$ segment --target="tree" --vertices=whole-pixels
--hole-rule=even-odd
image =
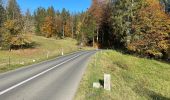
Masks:
[[[33,18],[28,8],[26,12],[24,17],[23,15],[23,19],[22,17],[24,23],[23,27],[23,31],[25,34],[28,33],[30,34],[31,32],[31,34],[34,33],[35,27]]]
[[[78,20],[78,15],[76,14],[72,16],[72,38],[73,38],[77,37],[76,36],[75,37],[77,28]]]
[[[38,9],[34,12],[35,26],[35,31],[37,35],[42,35],[41,32],[42,34],[41,29],[41,28],[45,20],[46,15],[47,17],[46,9],[45,9],[41,7],[37,8]]]
[[[63,25],[62,20],[62,19],[60,15],[61,14],[57,14],[56,18],[55,16],[56,26],[56,31],[59,38],[60,36],[60,39],[63,35],[62,31],[63,33],[62,29],[63,31],[63,28],[62,23]]]
[[[83,39],[86,44],[88,45],[92,45],[93,41],[94,43],[94,38],[96,34],[95,33],[96,25],[97,27],[95,20],[93,19],[94,17],[90,14],[87,12],[87,15],[85,17],[84,22],[82,22],[82,26],[81,29],[82,27],[81,31],[83,35],[84,39]]]
[[[20,19],[22,17],[19,6],[18,5],[16,1],[17,0],[8,0],[7,11],[7,19]]]
[[[53,7],[54,6],[52,6],[48,8],[47,11],[47,16],[50,16],[54,18],[55,16],[55,11]]]
[[[116,43],[114,45],[115,40],[114,42],[115,35],[114,37],[113,24],[114,22],[112,20],[112,16],[113,18],[112,14],[113,10],[112,7],[112,3],[110,2],[104,2],[102,6],[103,8],[101,20],[100,24],[99,35],[100,38],[99,39],[100,46],[104,48],[105,47],[107,47],[112,48]]]
[[[2,47],[5,49],[18,49],[22,47],[30,44],[31,42],[31,41],[27,39],[27,38],[22,32],[22,26],[19,21],[20,20],[13,19],[15,20],[8,19],[8,20],[4,22],[3,31],[2,30],[3,35],[2,36],[3,38],[2,43]]]
[[[100,27],[102,19],[103,11],[103,3],[105,3],[101,0],[93,0],[92,3],[92,5],[89,10],[90,14],[93,15],[94,18],[92,19],[95,20],[96,25],[96,29],[94,30],[96,30],[97,42],[98,44],[99,42],[99,31],[101,28]]]
[[[4,9],[2,0],[0,0],[0,13],[1,11],[0,16],[0,47],[2,44],[2,28],[1,28],[5,20],[5,9]]]
[[[5,49],[18,49],[25,46],[28,46],[31,42],[24,33],[23,29],[24,27],[24,21],[22,19],[22,14],[20,13],[20,9],[16,1],[17,0],[10,0],[8,1],[7,10],[7,20],[5,21],[4,22],[2,26],[2,47]]]
[[[119,47],[117,48],[124,47],[126,44],[126,38],[130,32],[131,23],[132,19],[131,15],[132,11],[132,4],[131,0],[119,0],[113,3],[112,23],[112,25],[114,32],[113,31],[114,41],[115,47]]]
[[[71,17],[68,17],[66,21],[64,29],[65,33],[65,36],[68,37],[72,37],[72,22]]]
[[[0,16],[0,27],[1,27],[6,17],[5,14],[5,9],[4,9],[2,0],[0,0],[0,13],[1,11]]]
[[[100,26],[100,23],[102,19],[103,8],[102,5],[103,7],[103,2],[100,0],[93,0],[92,3],[92,5],[89,10],[90,14],[92,14],[95,20],[97,25]]]
[[[67,21],[70,16],[70,13],[64,8],[63,7],[61,14],[62,21],[63,31],[62,29],[63,33],[63,39],[65,36],[65,28]]]
[[[168,15],[164,12],[163,13],[162,7],[159,2],[160,1],[154,0],[146,0],[146,3],[147,5],[138,11],[138,12],[134,19],[133,26],[133,28],[132,26],[134,32],[132,35],[131,41],[129,45],[128,44],[128,49],[132,51],[136,52],[140,54],[146,55],[150,57],[163,58],[167,57],[168,53],[169,40],[170,26],[170,19]]]
[[[42,31],[45,36],[45,37],[49,38],[55,36],[56,32],[56,30],[53,18],[51,16],[47,16],[45,19],[45,20],[42,27]]]
[[[48,38],[56,35],[56,25],[55,16],[55,12],[53,7],[49,7],[47,10],[47,17],[46,17],[44,22],[42,26],[42,31],[44,35]]]

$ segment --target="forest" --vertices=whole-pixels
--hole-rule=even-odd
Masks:
[[[6,3],[3,2],[3,0],[0,0],[0,49],[9,50],[13,49],[30,48],[32,47],[33,43],[29,34],[33,34],[46,37],[47,38],[63,39],[69,37],[76,39],[79,43],[83,43],[84,46],[90,46],[97,47],[103,49],[116,49],[124,51],[130,54],[133,54],[144,57],[152,58],[170,60],[170,22],[169,7],[170,3],[166,0],[110,0],[92,0],[92,4],[90,8],[87,9],[87,11],[76,13],[70,13],[66,8],[61,11],[55,9],[52,6],[47,9],[40,7],[32,13],[28,9],[26,13],[22,13],[18,4],[16,0],[10,0]]]

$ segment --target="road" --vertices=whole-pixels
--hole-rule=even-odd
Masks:
[[[22,68],[9,72],[1,74],[0,75],[0,100],[71,100],[73,99],[80,82],[81,79],[86,69],[88,62],[90,58],[96,51],[81,51],[75,53],[57,58],[48,61],[40,62],[42,63],[32,65]]]

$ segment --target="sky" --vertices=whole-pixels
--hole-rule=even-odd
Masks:
[[[49,8],[47,7],[52,6],[56,9],[54,10],[60,10],[60,11],[64,8],[65,8],[71,12],[73,13],[80,12],[87,10],[87,8],[89,8],[91,4],[92,1],[90,0],[17,0],[18,3],[20,7],[22,12],[24,13],[28,9],[32,12],[38,8],[38,7],[42,7]]]

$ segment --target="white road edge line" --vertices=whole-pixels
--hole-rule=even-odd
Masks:
[[[69,59],[55,66],[44,71],[40,73],[35,75],[35,76],[29,78],[21,82],[6,89],[0,92],[0,96],[8,92],[13,89],[18,87],[19,86],[24,84],[40,76],[50,71],[55,68],[68,62],[84,54],[86,53],[84,53],[82,54],[80,54]]]

